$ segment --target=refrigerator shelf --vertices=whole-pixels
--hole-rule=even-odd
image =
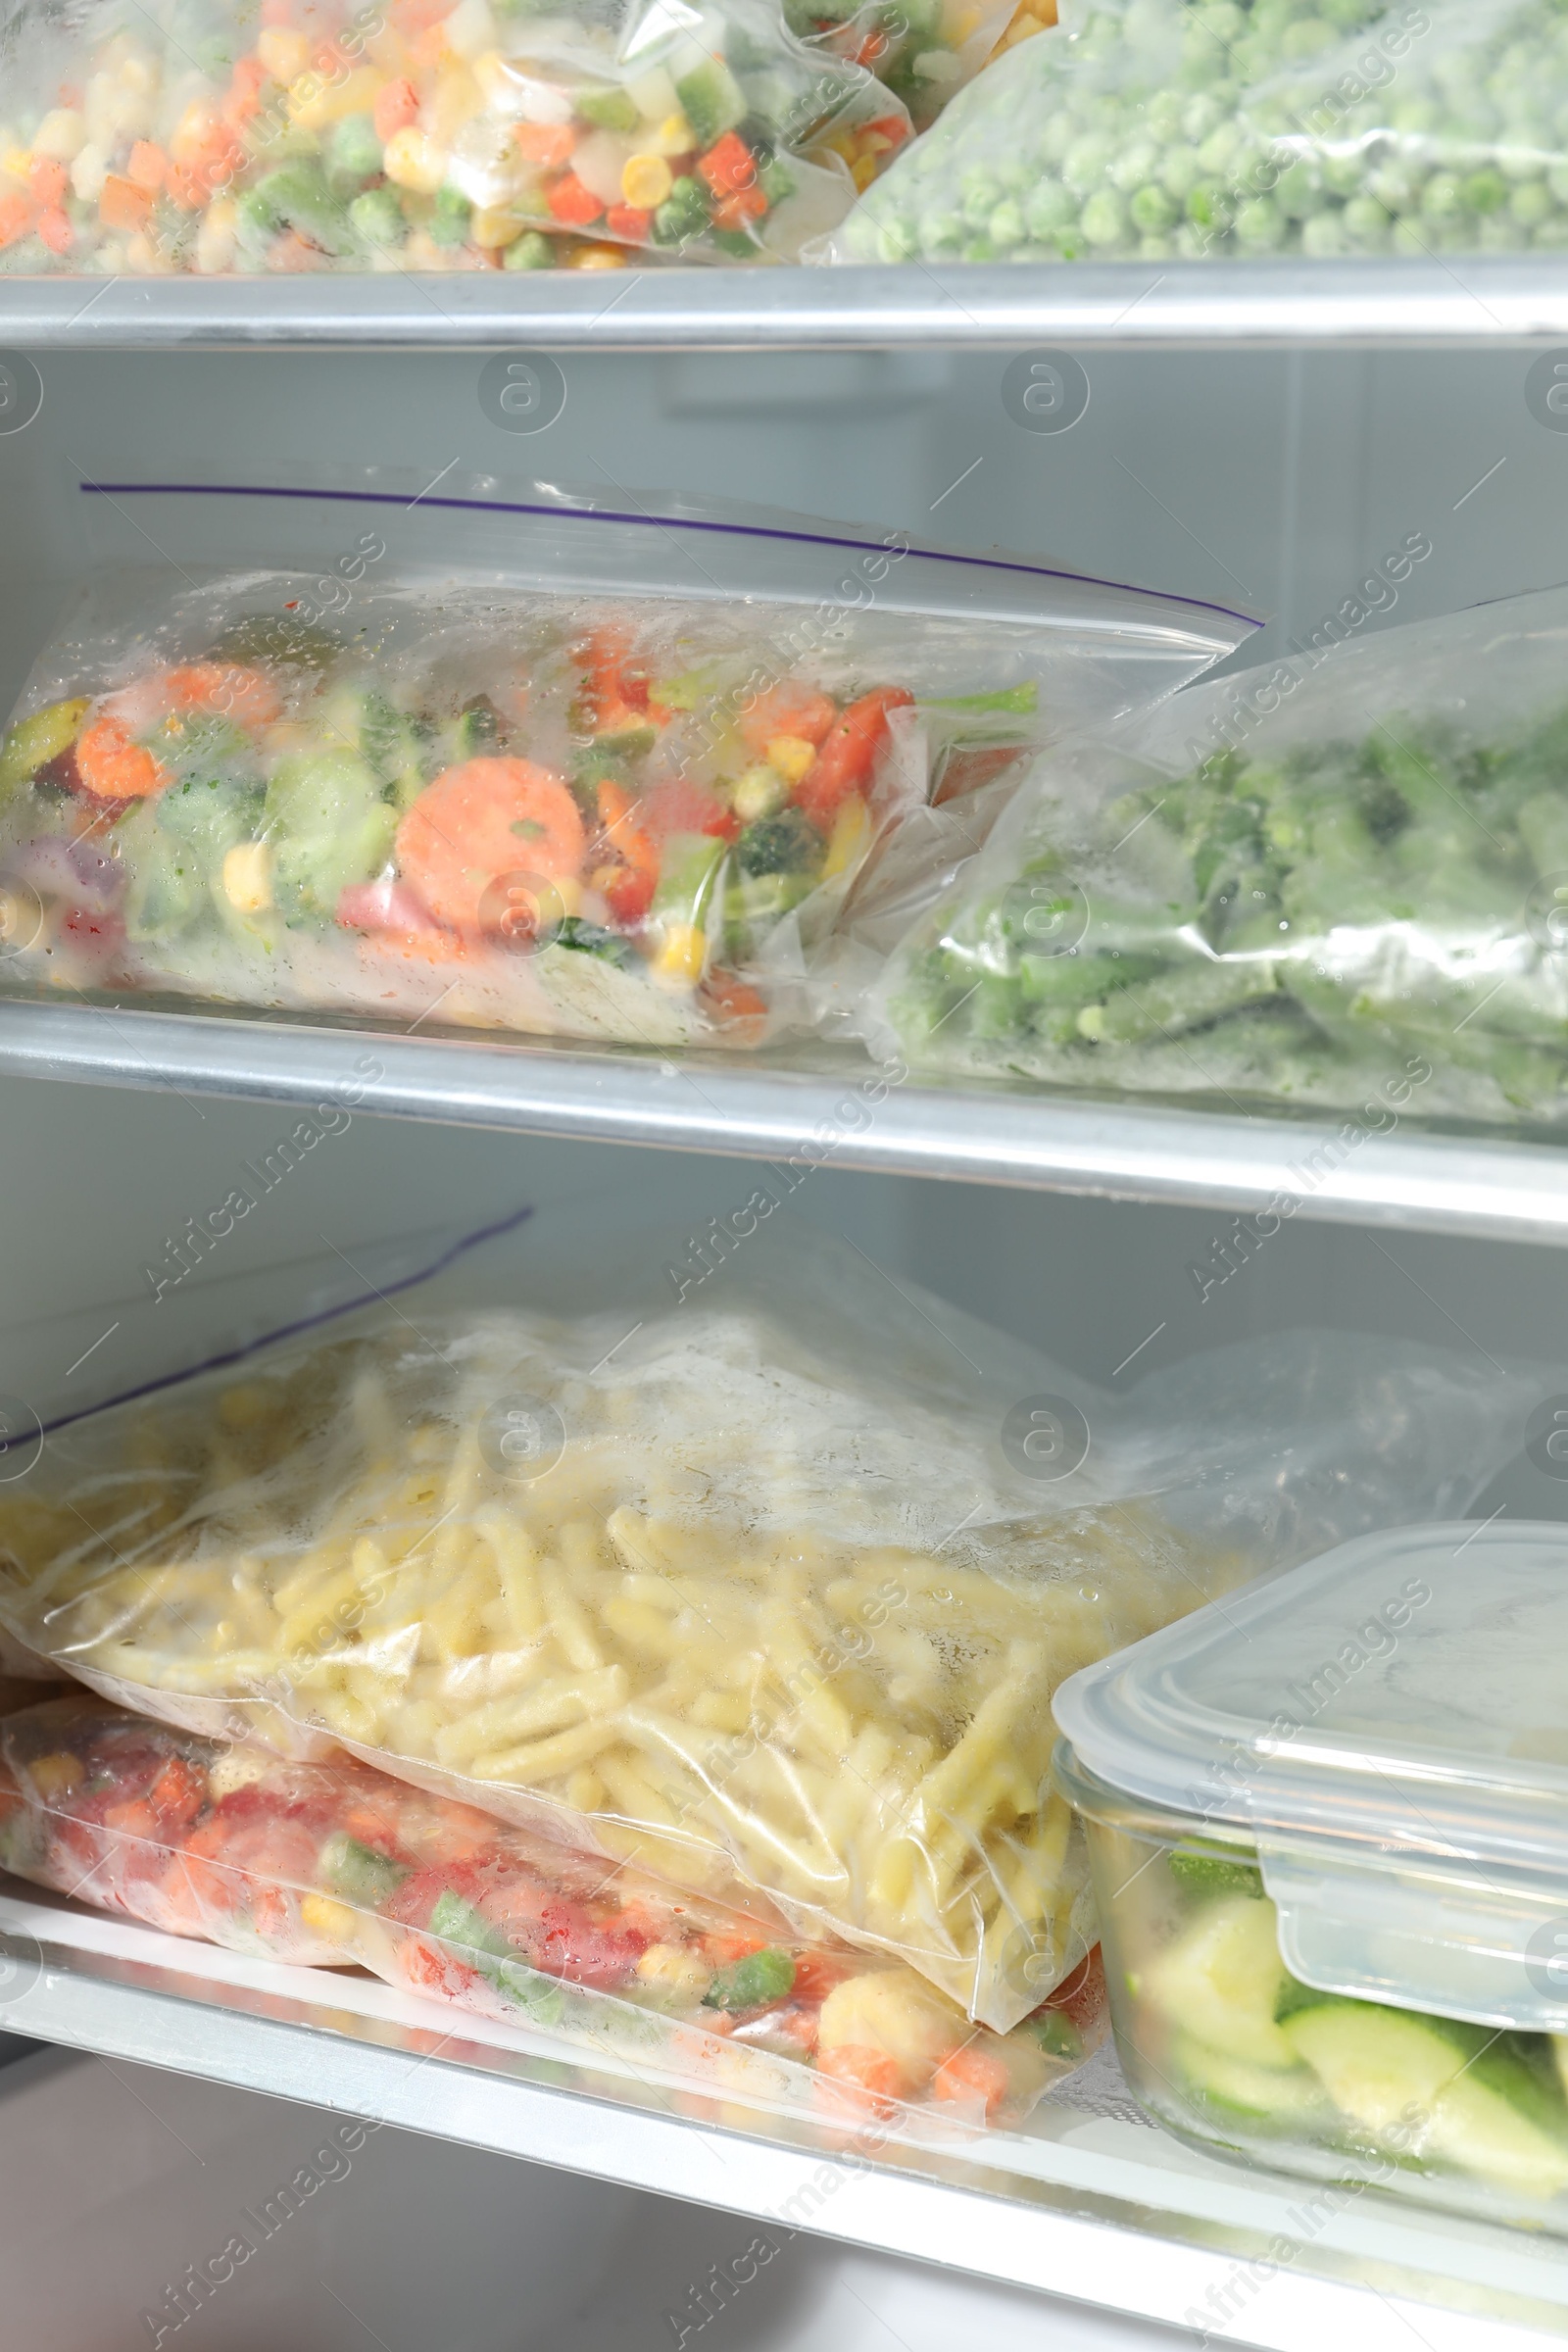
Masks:
[[[1341,1117],[1246,1116],[1142,1102],[899,1081],[856,1050],[820,1050],[787,1060],[693,1053],[677,1063],[658,1054],[472,1032],[406,1034],[297,1019],[0,999],[0,1073],[292,1104],[339,1100],[369,1112],[486,1128],[1013,1187],[1473,1237],[1568,1245],[1568,1147],[1406,1129],[1384,1135]]]
[[[1373,2190],[1327,2200],[1299,2182],[1215,2164],[1142,2122],[1122,2097],[1085,2095],[1086,2074],[1038,2111],[1026,2132],[990,2134],[976,2155],[869,2143],[846,2150],[807,2129],[729,2109],[710,2120],[655,2082],[531,2032],[468,2039],[472,2021],[355,1974],[309,1971],[188,1944],[132,1923],[101,1918],[0,1878],[0,1962],[7,2027],[39,2039],[241,2086],[925,2261],[1138,2318],[1199,2328],[1275,2352],[1313,2352],[1336,2335],[1371,2352],[1404,2352],[1413,2332],[1430,2352],[1529,2352],[1568,2337],[1568,2273],[1557,2243],[1404,2206]]]
[[[1568,267],[1558,255],[1487,256],[1405,261],[1151,263],[816,269],[675,270],[543,273],[145,278],[0,277],[0,346],[101,350],[175,346],[300,345],[414,349],[541,345],[555,350],[1014,348],[1046,343],[1087,348],[1501,346],[1568,339]]]

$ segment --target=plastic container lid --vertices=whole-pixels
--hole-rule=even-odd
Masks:
[[[1568,2032],[1568,1526],[1463,1522],[1376,1533],[1228,1596],[1063,1683],[1054,1715],[1082,1764],[1103,1785],[1170,1815],[1176,1836],[1204,1823],[1237,1825],[1255,1840],[1266,1886],[1279,1907],[1281,1950],[1292,1972],[1315,1987],[1498,2025]]]

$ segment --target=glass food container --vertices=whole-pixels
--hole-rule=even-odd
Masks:
[[[1459,1523],[1377,1533],[1234,1593],[1066,1681],[1055,1696],[1058,1780],[1086,1818],[1115,2036],[1133,2092],[1156,2121],[1203,2148],[1342,2185],[1335,2198],[1384,2190],[1568,2235],[1568,1528]]]

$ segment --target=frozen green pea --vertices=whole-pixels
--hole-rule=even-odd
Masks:
[[[1213,233],[1224,233],[1231,225],[1232,214],[1229,193],[1221,183],[1213,179],[1206,179],[1199,182],[1188,196],[1186,208],[1189,220],[1198,228]]]
[[[1412,256],[1427,254],[1430,250],[1429,234],[1418,220],[1401,218],[1395,221],[1391,234],[1391,244],[1395,252]]]
[[[1097,134],[1078,140],[1063,160],[1061,177],[1066,186],[1085,197],[1102,183],[1112,155],[1110,143],[1102,136]]]
[[[1076,220],[1078,213],[1077,202],[1059,180],[1042,179],[1031,192],[1025,203],[1024,216],[1029,234],[1036,239],[1047,240]]]
[[[1421,213],[1424,220],[1439,226],[1456,220],[1465,210],[1461,182],[1452,173],[1437,173],[1426,184],[1421,197]]]
[[[1080,134],[1078,121],[1070,112],[1062,111],[1052,116],[1045,124],[1039,139],[1037,152],[1041,161],[1051,169],[1058,168]]]
[[[963,220],[975,227],[983,227],[1000,202],[1002,192],[994,179],[987,177],[973,180],[963,195],[959,209]]]
[[[1360,192],[1363,184],[1365,167],[1359,152],[1351,152],[1324,154],[1320,167],[1324,187],[1334,195],[1348,197]]]
[[[1178,215],[1178,205],[1165,188],[1152,182],[1138,189],[1130,199],[1129,212],[1133,224],[1147,237],[1160,237],[1175,224]]]
[[[1335,211],[1325,211],[1305,220],[1301,229],[1301,249],[1307,257],[1323,259],[1339,257],[1344,251],[1344,240],[1340,215]]]
[[[1197,150],[1189,146],[1178,146],[1167,150],[1160,175],[1161,185],[1178,204],[1185,204],[1186,198],[1204,176]]]
[[[1516,186],[1509,199],[1508,209],[1514,220],[1523,228],[1532,230],[1551,216],[1555,208],[1549,191],[1543,180],[1534,180]]]
[[[1342,221],[1345,237],[1355,250],[1363,252],[1381,251],[1388,246],[1391,225],[1388,213],[1373,197],[1363,195],[1350,199],[1345,207]]]
[[[1546,184],[1555,202],[1561,206],[1568,207],[1568,163],[1554,165],[1546,173]]]
[[[1158,164],[1159,150],[1151,140],[1135,141],[1111,160],[1107,174],[1113,187],[1128,196],[1152,179]]]
[[[368,191],[355,198],[349,207],[350,223],[365,245],[372,251],[398,248],[405,242],[408,225],[395,188],[390,185]]]
[[[993,243],[1000,251],[1008,251],[1024,242],[1026,233],[1022,211],[1016,202],[1009,198],[997,206],[987,224],[988,232]]]
[[[1184,136],[1196,148],[1216,129],[1223,119],[1223,111],[1211,97],[1201,95],[1188,102],[1182,113],[1181,127]]]
[[[1366,188],[1392,215],[1417,209],[1425,175],[1414,164],[1402,159],[1383,166],[1371,173]]]
[[[1234,122],[1224,122],[1199,148],[1199,159],[1205,176],[1221,176],[1228,172],[1241,146],[1243,134]]]
[[[1494,168],[1489,167],[1468,174],[1461,183],[1461,198],[1466,210],[1483,217],[1495,213],[1508,202],[1509,191],[1507,183]]]
[[[1433,133],[1439,126],[1441,118],[1435,102],[1428,98],[1413,96],[1396,101],[1390,112],[1390,126],[1406,136],[1419,136]]]
[[[1081,220],[1083,235],[1092,247],[1108,248],[1124,243],[1127,235],[1127,220],[1122,200],[1113,189],[1104,188],[1095,192],[1084,205]]]
[[[1146,261],[1163,261],[1173,258],[1175,249],[1170,238],[1163,235],[1146,233],[1139,238],[1138,257]]]
[[[1153,94],[1146,110],[1146,117],[1151,137],[1160,146],[1166,146],[1176,139],[1181,129],[1182,105],[1179,93],[1162,89]]]
[[[1304,158],[1298,158],[1284,169],[1274,191],[1275,202],[1288,218],[1300,220],[1315,211],[1320,200],[1321,178],[1314,165]]]
[[[1568,247],[1568,217],[1556,212],[1535,227],[1531,240],[1534,247],[1543,249],[1561,250]]]
[[[1248,251],[1262,252],[1274,250],[1283,245],[1287,232],[1287,220],[1272,199],[1260,197],[1244,204],[1236,213],[1234,226],[1238,244]]]

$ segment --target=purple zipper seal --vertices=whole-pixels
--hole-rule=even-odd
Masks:
[[[609,522],[672,532],[689,531],[885,555],[884,543],[775,527],[597,509],[422,495],[412,502],[392,492],[211,483],[102,483],[83,479],[77,484],[82,495],[123,496],[217,496],[395,506],[408,511],[414,504],[456,511]],[[905,554],[927,562],[1013,573],[1149,597],[1152,601],[1217,615],[1256,631],[1264,625],[1257,617],[1212,602],[1003,558],[908,547]]]
[[[380,1289],[372,1285],[362,1295],[269,1331],[250,1342],[210,1356],[185,1369],[161,1376],[39,1427],[39,1441],[115,1408],[181,1385],[207,1373],[238,1365],[264,1349],[355,1313],[374,1299],[386,1300],[438,1276],[475,1248],[517,1229],[534,1213],[531,1203],[450,1244],[433,1261]]]

